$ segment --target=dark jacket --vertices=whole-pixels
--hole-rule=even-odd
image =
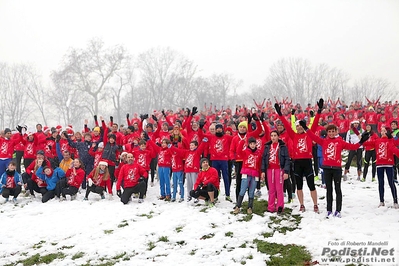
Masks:
[[[280,165],[280,168],[284,170],[284,173],[289,174],[290,170],[290,160],[288,152],[288,148],[282,140],[279,140],[279,148],[278,153]],[[267,168],[268,170],[269,162],[270,149],[272,142],[270,141],[265,144],[264,154],[263,152],[261,167],[261,172],[266,172]]]

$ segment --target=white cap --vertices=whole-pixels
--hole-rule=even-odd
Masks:
[[[105,143],[101,142],[98,144],[98,148],[104,148],[104,144]]]
[[[108,163],[105,161],[100,161],[99,163],[99,167],[100,165],[104,165],[108,167]]]

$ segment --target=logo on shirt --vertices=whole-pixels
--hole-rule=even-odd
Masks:
[[[193,167],[193,158],[194,158],[193,154],[189,154],[186,159],[185,162],[186,167],[191,168]]]
[[[219,152],[223,152],[223,141],[219,139],[217,139],[215,144],[214,147],[216,151],[216,152],[221,153]]]
[[[326,156],[328,160],[332,160],[334,161],[336,160],[336,156],[337,146],[338,143],[329,143],[325,152]]]
[[[298,141],[298,145],[297,147],[301,153],[305,153],[309,150],[308,149],[306,141],[306,137],[304,138],[300,138]]]
[[[381,142],[378,147],[377,153],[379,158],[383,159],[387,159],[387,147],[388,143],[386,142]]]
[[[269,163],[272,164],[277,164],[277,156],[278,146],[274,147],[272,146],[270,147],[269,158]]]

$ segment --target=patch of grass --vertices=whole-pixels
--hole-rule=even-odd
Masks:
[[[71,249],[75,246],[67,246],[63,245],[62,247],[58,248],[58,250]]]
[[[190,251],[189,255],[193,255],[191,256],[195,255],[195,254],[197,250],[198,249],[194,249]]]
[[[301,215],[297,214],[291,215],[293,209],[285,208],[282,215],[276,216],[270,216],[270,222],[268,223],[268,227],[272,229],[274,231],[269,235],[273,235],[275,231],[277,231],[285,235],[287,231],[293,231],[299,228],[299,225],[301,221],[302,217]],[[283,226],[280,224],[284,221],[288,221],[288,225]]]
[[[167,236],[161,236],[158,240],[158,242],[169,242],[169,241]]]
[[[72,256],[72,260],[75,260],[83,257],[85,254],[84,252],[79,252],[77,253]]]
[[[116,227],[121,228],[129,225],[127,221],[125,220],[124,220]]]
[[[151,250],[155,248],[156,246],[154,242],[151,241],[147,244],[148,246],[147,250],[151,251]]]
[[[243,222],[247,222],[251,220],[253,216],[254,215],[250,214],[245,216],[244,217],[243,215],[241,219],[238,219],[238,221]]]
[[[36,244],[33,245],[33,249],[38,249],[42,247],[45,242],[46,244],[46,241],[42,240],[40,241]]]
[[[233,237],[234,233],[230,231],[228,232],[226,232],[225,235],[227,237]]]
[[[114,230],[104,230],[104,234],[112,234]]]
[[[147,217],[149,219],[153,218],[153,216],[154,212],[152,211],[150,211],[149,214],[144,214],[138,215],[142,217]]]
[[[200,212],[204,212],[205,213],[208,209],[206,206],[204,209],[203,207],[200,211]]]
[[[30,266],[42,264],[49,264],[53,262],[54,260],[58,259],[62,259],[66,257],[67,256],[63,253],[59,252],[57,253],[53,253],[42,256],[40,254],[36,254],[23,260],[16,262],[18,263],[16,264],[21,263],[25,266]]]
[[[122,253],[115,255],[117,256],[112,257],[112,259],[117,260],[118,260],[122,258],[126,255],[126,252],[122,252]]]
[[[213,228],[217,228],[219,226],[217,224],[213,223],[211,223],[211,227]]]
[[[180,227],[176,227],[175,230],[178,234],[179,233],[182,231],[183,227],[184,226],[178,226]]]
[[[51,245],[54,246],[58,244],[57,242],[52,242]]]
[[[181,245],[181,246],[186,244],[187,243],[183,240],[175,242],[179,245]]]
[[[272,232],[265,232],[261,234],[264,238],[268,238],[273,236],[274,235],[274,231]]]
[[[210,233],[206,235],[204,235],[199,239],[202,240],[212,238],[213,238],[215,234],[214,233]]]
[[[270,261],[267,261],[267,265],[305,265],[311,261],[311,256],[304,246],[300,246],[291,244],[286,245],[268,242],[256,239],[255,238],[254,242],[257,246],[257,251],[270,255]]]
[[[239,248],[246,248],[247,247],[246,243],[244,243],[240,245]]]
[[[253,255],[251,253],[248,257],[247,255],[247,259],[253,259]]]
[[[243,260],[239,263],[241,263],[241,265],[245,265],[246,263],[247,262]]]
[[[99,264],[96,264],[96,266],[112,266],[116,264],[116,262],[114,261],[107,261],[107,262]]]

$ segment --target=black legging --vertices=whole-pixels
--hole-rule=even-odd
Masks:
[[[150,163],[151,177],[151,182],[154,182],[155,172],[156,174],[157,161],[157,157],[156,157],[152,159]]]
[[[314,171],[314,175],[317,176],[318,176],[319,172],[319,167],[317,153],[317,145],[313,145],[312,148],[313,163]]]
[[[357,168],[358,171],[361,171],[362,165],[362,154],[363,148],[355,150],[350,150],[349,153],[347,162],[345,166],[345,170],[349,170],[352,161],[354,157],[355,156],[356,156],[356,160]]]
[[[145,187],[145,182],[139,182],[136,186],[127,188],[125,188],[121,196],[121,202],[124,202],[122,203],[126,204],[128,203],[130,198],[133,193],[139,193],[139,199],[143,199]]]
[[[25,151],[15,151],[15,158],[17,166],[16,170],[17,170],[18,173],[21,173],[21,164],[24,152]]]
[[[39,187],[36,182],[31,179],[27,179],[27,181],[26,183],[31,195],[34,195],[34,191],[35,192],[42,194],[42,197],[47,191],[48,190],[44,187]]]
[[[242,177],[241,171],[243,163],[242,161],[237,161],[235,162],[235,166],[236,184],[236,199],[238,199],[239,193],[241,189],[241,185]]]
[[[113,166],[109,165],[108,168],[110,176],[111,182],[111,187],[112,187],[116,179],[114,173],[115,175],[115,166]]]
[[[332,212],[333,194],[333,182],[334,184],[336,195],[336,211],[340,212],[342,208],[342,194],[341,187],[342,169],[328,169],[324,168],[324,176],[326,184],[326,188],[327,210]]]
[[[363,173],[363,177],[365,180],[368,172],[368,169],[370,164],[370,160],[371,160],[372,166],[372,178],[375,178],[376,174],[376,151],[374,150],[367,150],[365,153],[364,164],[365,162]]]
[[[90,193],[91,192],[101,195],[101,196],[104,195],[105,188],[100,186],[93,185],[91,186],[87,186],[85,197],[85,198],[89,198],[88,197]]]

